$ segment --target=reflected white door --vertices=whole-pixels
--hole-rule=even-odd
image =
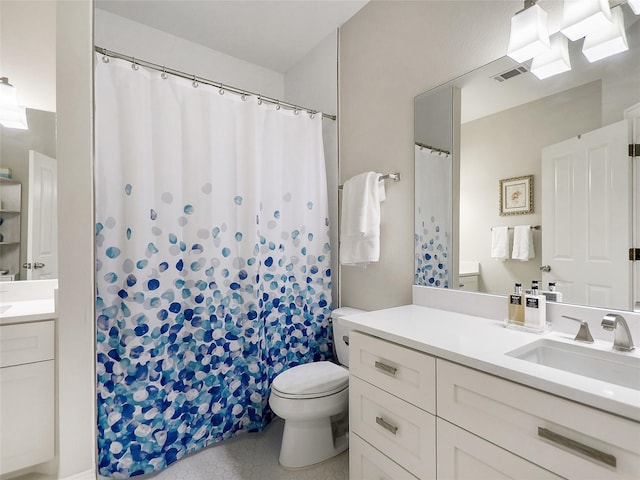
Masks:
[[[628,259],[628,250],[631,245],[631,165],[628,154],[629,122],[625,120],[545,148],[542,152],[542,264],[551,266],[550,272],[542,274],[544,287],[550,281],[556,281],[564,302],[628,310],[632,308],[632,263]]]
[[[27,268],[27,280],[58,278],[57,238],[57,164],[55,159],[35,151],[30,151],[29,162],[29,188],[27,242],[27,258],[26,262],[32,268]]]

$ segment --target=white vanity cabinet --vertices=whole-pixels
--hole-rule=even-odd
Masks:
[[[586,479],[611,480],[640,478],[640,425],[636,422],[491,375],[438,358],[437,365],[437,395],[439,436],[441,418],[494,444],[562,478],[581,480]],[[515,478],[540,478],[523,470]],[[440,460],[440,435],[438,441],[438,459]]]
[[[416,351],[357,332],[352,332],[349,339],[350,399],[350,426],[351,432],[350,479],[367,480],[373,478],[390,479],[434,479],[436,473],[435,358]]]
[[[390,479],[431,479],[446,480],[491,479],[513,479],[638,480],[640,476],[640,423],[497,377],[375,337],[352,331],[350,338],[350,425],[351,430],[350,475],[351,480]]]
[[[54,320],[6,325],[0,325],[0,474],[10,472],[48,461],[54,457],[55,411]]]

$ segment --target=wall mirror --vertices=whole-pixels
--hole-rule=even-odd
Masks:
[[[19,106],[26,107],[27,130],[0,125],[0,281],[51,279],[57,278],[57,204],[56,123],[56,2],[38,1],[25,2],[3,1],[0,5],[0,76],[7,78],[13,88]]]
[[[0,164],[3,169],[3,176],[10,174],[11,178],[0,177],[1,186],[0,201],[0,279],[7,281],[48,279],[57,278],[57,215],[56,194],[57,190],[56,137],[56,120],[54,112],[27,108],[27,119],[29,127],[27,130],[0,127]]]
[[[629,143],[640,143],[640,17],[623,4],[629,50],[590,64],[581,52],[583,41],[569,42],[571,71],[540,80],[530,72],[531,61],[519,65],[507,56],[415,98],[415,284],[505,295],[512,290],[516,281],[528,289],[532,280],[539,280],[543,291],[554,281],[565,303],[629,310],[640,310],[640,262],[629,261],[630,247],[640,248],[640,158],[629,157]],[[512,259],[515,228],[528,226],[534,229],[518,228],[518,241],[522,232],[531,232],[518,245],[527,249],[524,260]],[[497,253],[504,244],[493,235],[495,227],[507,227],[506,258]],[[519,205],[517,196],[531,194],[532,210]],[[514,196],[506,209],[499,204],[501,194]],[[525,185],[509,191],[521,183],[512,179],[532,179],[530,192]]]

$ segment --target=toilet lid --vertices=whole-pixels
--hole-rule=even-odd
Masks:
[[[348,386],[348,370],[333,363],[328,361],[322,361],[295,366],[277,375],[272,384],[272,389],[278,394],[288,397],[319,397],[329,395],[344,389]]]

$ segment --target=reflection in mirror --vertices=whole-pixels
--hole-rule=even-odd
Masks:
[[[506,57],[417,97],[415,101],[415,141],[438,147],[438,138],[421,141],[444,128],[449,131],[453,176],[452,180],[430,168],[423,168],[424,152],[416,148],[416,284],[436,286],[436,282],[419,273],[425,268],[424,233],[431,216],[440,215],[436,206],[432,213],[424,208],[425,187],[436,190],[444,183],[452,187],[452,234],[448,254],[449,285],[438,285],[504,295],[512,291],[515,282],[520,282],[526,290],[533,279],[541,282],[541,290],[547,290],[549,282],[555,282],[564,302],[626,310],[637,308],[640,298],[640,262],[629,262],[629,248],[640,247],[640,192],[640,158],[629,159],[629,142],[640,143],[640,16],[631,14],[627,16],[628,51],[591,64],[581,55],[582,41],[570,42],[571,71],[540,81],[529,72],[531,61],[521,65]],[[533,213],[500,215],[500,180],[533,175]],[[512,259],[514,227],[527,225],[541,228],[532,231],[530,246],[524,243],[533,258],[524,261]],[[460,88],[461,104],[458,122],[433,107],[436,97]],[[492,257],[492,227],[508,227],[507,245],[508,259],[501,261]],[[459,174],[455,169],[459,157]]]
[[[1,169],[0,186],[0,281],[51,279],[57,278],[57,210],[56,199],[57,195],[56,134],[55,113],[27,108],[28,130],[23,130],[0,127],[0,163]]]

